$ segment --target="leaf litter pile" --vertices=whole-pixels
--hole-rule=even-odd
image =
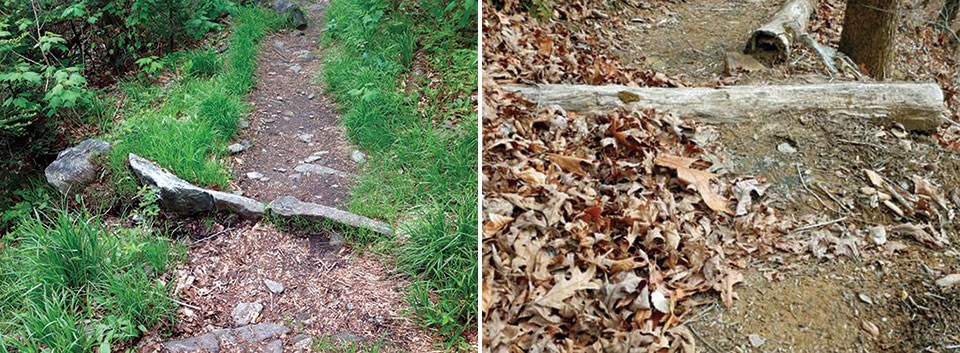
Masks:
[[[538,22],[519,10],[520,4],[508,2],[499,7],[486,1],[483,7],[484,44],[483,197],[483,274],[482,303],[484,351],[493,352],[665,352],[695,352],[697,335],[683,324],[698,314],[697,307],[718,300],[729,307],[737,297],[735,289],[758,260],[786,253],[821,258],[844,256],[860,259],[862,247],[892,253],[905,246],[899,241],[886,242],[886,232],[913,239],[933,249],[949,244],[943,228],[955,215],[944,205],[945,195],[924,179],[913,180],[912,193],[864,170],[865,179],[872,183],[859,190],[876,209],[896,214],[909,222],[898,225],[857,227],[855,218],[830,219],[826,214],[795,216],[781,214],[764,195],[769,185],[762,177],[734,175],[725,169],[727,155],[713,144],[717,131],[663,112],[615,110],[604,116],[581,116],[554,106],[540,106],[501,89],[499,83],[621,84],[631,86],[680,87],[690,84],[659,73],[626,68],[617,56],[602,50],[611,41],[599,30],[567,28],[562,21]],[[599,15],[584,1],[560,1],[554,14],[571,22]],[[766,278],[776,280],[777,271],[766,270]]]
[[[560,39],[573,37],[561,25],[532,25],[520,15],[508,15],[484,6],[485,39],[483,208],[484,212],[483,281],[484,348],[492,352],[535,351],[581,351],[596,352],[663,351],[695,352],[695,338],[681,323],[701,301],[693,297],[699,293],[717,293],[728,307],[736,297],[734,286],[743,280],[744,253],[769,251],[794,222],[780,220],[775,211],[756,201],[766,188],[762,179],[730,177],[704,148],[717,134],[712,130],[658,111],[616,111],[604,116],[579,116],[556,107],[542,107],[502,91],[490,76],[545,82],[621,83],[637,86],[678,86],[677,82],[659,74],[625,69],[617,58]]]

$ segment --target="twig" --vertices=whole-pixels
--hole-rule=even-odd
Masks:
[[[274,47],[272,47],[272,50],[278,55],[286,61],[290,62],[291,60],[284,55],[278,50]]]
[[[805,226],[795,229],[791,232],[794,233],[804,231],[832,224],[841,222],[847,219],[850,216],[843,216],[843,217],[829,221],[819,223]]]
[[[198,311],[202,311],[202,308],[182,302],[178,300],[173,300],[173,302],[179,305]]]
[[[817,182],[813,184],[816,186],[823,192],[833,201],[836,203],[843,209],[849,213],[855,213],[845,205],[837,198],[831,193],[821,184]]]
[[[800,168],[800,164],[798,163],[795,165],[801,182],[804,189],[818,200],[820,203],[822,205],[829,210],[837,214],[841,214],[842,213],[832,208],[825,203],[821,197],[810,189],[807,184],[802,172]]]
[[[839,142],[856,145],[860,145],[872,147],[880,150],[885,149],[881,146],[876,144],[865,142],[854,141],[842,139],[838,139]]]
[[[214,233],[208,236],[196,241],[191,244],[191,246],[194,246],[206,241],[207,241],[217,236],[233,230],[236,229],[231,227]]]
[[[720,351],[703,338],[692,326],[687,326],[688,330],[698,339],[706,345],[712,352],[716,353],[720,353]]]

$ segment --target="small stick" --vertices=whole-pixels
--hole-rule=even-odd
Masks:
[[[198,311],[202,311],[202,308],[182,302],[178,300],[174,299],[173,302],[179,305]]]
[[[854,212],[841,202],[820,183],[818,182],[814,183],[815,187],[816,186],[822,191],[833,201],[838,204],[841,208],[845,210],[849,213],[854,213]]]
[[[716,353],[720,353],[720,351],[714,347],[699,334],[692,326],[688,326],[689,331],[697,338],[707,346],[712,352]]]
[[[822,205],[829,210],[835,213],[840,214],[840,212],[834,209],[827,205],[819,195],[814,192],[808,187],[806,182],[803,176],[803,174],[800,168],[800,163],[796,163],[796,168],[803,187],[806,191],[816,198],[820,203]]]
[[[838,139],[839,142],[848,143],[846,144],[860,145],[867,146],[882,150],[884,148],[881,146],[876,144],[865,142],[855,141],[843,139]]]
[[[236,229],[231,227],[214,233],[208,236],[196,241],[191,244],[191,246],[194,246],[206,241],[207,241],[217,236],[233,230]]]
[[[794,233],[804,231],[832,224],[841,222],[847,219],[850,216],[843,216],[843,217],[829,221],[819,223],[805,226],[795,229],[791,232]]]

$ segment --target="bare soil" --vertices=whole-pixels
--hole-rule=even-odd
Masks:
[[[960,343],[960,292],[943,292],[933,283],[944,275],[960,271],[959,226],[956,219],[941,225],[952,244],[943,249],[931,249],[909,238],[890,236],[902,249],[863,244],[859,258],[816,259],[808,254],[783,254],[750,260],[753,271],[737,291],[740,299],[729,310],[714,304],[686,325],[697,335],[699,351],[722,352],[746,351],[757,352],[949,352]],[[936,185],[954,203],[960,202],[960,152],[942,148],[935,136],[904,133],[889,121],[825,114],[798,116],[769,116],[749,124],[717,126],[719,137],[715,152],[726,157],[725,169],[733,174],[763,176],[772,185],[766,199],[783,215],[821,219],[847,219],[824,228],[836,233],[866,238],[865,228],[874,225],[896,225],[906,222],[882,205],[874,207],[859,189],[870,184],[862,170],[874,170],[905,191],[914,192],[912,178],[919,177]],[[723,51],[740,51],[750,32],[771,16],[783,1],[736,1],[694,0],[682,2],[663,2],[631,10],[635,25],[617,29],[622,44],[613,49],[631,66],[686,78],[692,86],[722,79],[734,83],[821,82],[845,78],[827,76],[809,54],[795,50],[795,61],[759,72],[723,78]],[[936,73],[917,63],[937,59],[929,50],[922,49],[921,23],[940,2],[907,3],[904,16],[909,33],[900,37],[896,79],[932,81]],[[844,5],[837,1],[824,1],[812,22],[816,39],[835,46]],[[792,240],[808,242],[811,232],[799,232]],[[872,323],[880,332],[876,337],[867,332]],[[752,344],[749,335],[758,335],[763,344]]]
[[[255,108],[248,118],[250,126],[235,140],[252,142],[252,147],[234,156],[234,176],[245,195],[266,202],[284,196],[294,196],[303,201],[334,207],[342,205],[348,199],[350,182],[347,178],[333,174],[297,172],[295,168],[316,153],[321,158],[310,163],[333,169],[347,174],[355,174],[359,167],[350,157],[353,148],[348,141],[332,100],[324,95],[317,81],[321,63],[318,57],[316,44],[322,33],[323,10],[327,1],[315,2],[302,7],[311,23],[305,31],[284,31],[266,37],[258,57],[257,86],[250,92],[249,101]],[[252,179],[247,177],[248,172],[262,173],[264,178]],[[309,143],[301,139],[301,135],[312,135]]]

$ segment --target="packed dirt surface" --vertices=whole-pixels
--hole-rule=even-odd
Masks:
[[[294,196],[301,200],[333,207],[342,206],[349,194],[349,179],[359,168],[351,156],[355,150],[350,146],[333,102],[325,96],[317,83],[320,61],[314,52],[323,28],[322,19],[326,0],[303,7],[311,23],[305,31],[286,31],[266,37],[258,59],[257,76],[258,84],[251,92],[249,101],[255,108],[248,118],[249,128],[241,132],[236,142],[250,147],[235,155],[234,176],[245,196],[266,202],[282,196]]]

